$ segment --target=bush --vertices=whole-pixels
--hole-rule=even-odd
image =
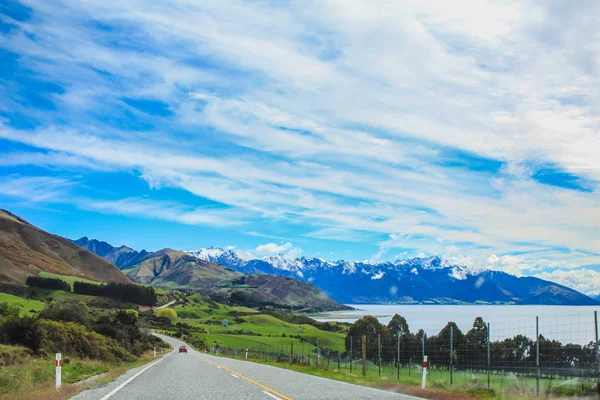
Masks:
[[[170,308],[162,308],[164,309],[160,309],[156,314],[157,317],[162,317],[170,319],[174,319],[177,318],[177,314],[176,311]]]
[[[64,304],[61,302],[53,302],[42,311],[41,312],[39,317],[56,321],[75,322],[84,325],[88,325],[89,321],[89,309],[85,303],[81,302],[74,304]]]
[[[115,340],[94,332],[88,332],[85,327],[73,322],[61,322],[41,319],[39,322],[39,328],[43,335],[42,347],[47,350],[53,352],[60,352],[67,355],[100,359],[111,361],[118,360],[132,360],[132,358],[122,346]]]
[[[40,350],[43,337],[43,332],[41,331],[38,319],[34,317],[24,316],[26,317],[11,317],[3,320],[0,326],[0,335],[4,336],[13,344],[19,344],[29,348],[37,353]]]
[[[15,304],[10,304],[6,302],[0,302],[0,317],[4,316],[5,317],[18,317],[20,313],[21,308],[19,305]]]
[[[26,285],[32,287],[37,287],[46,289],[61,290],[68,292],[71,292],[71,287],[67,282],[60,279],[54,278],[45,278],[37,276],[31,276],[26,279]]]

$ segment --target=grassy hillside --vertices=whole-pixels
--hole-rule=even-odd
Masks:
[[[53,278],[60,279],[68,283],[71,287],[72,290],[74,282],[82,282],[99,285],[103,283],[98,281],[83,278],[74,276],[56,274],[43,271],[38,274],[38,276],[48,278]]]
[[[23,315],[31,314],[40,311],[44,309],[46,305],[43,301],[27,299],[24,298],[5,293],[0,293],[0,303],[5,302],[12,305],[17,305],[21,307],[21,311],[20,314]]]
[[[46,232],[35,227],[19,217],[4,210],[0,210],[0,281],[7,283],[23,284],[28,275],[36,275],[42,271],[64,275],[70,275],[100,281],[129,282],[128,278],[108,261],[78,246],[69,240]]]

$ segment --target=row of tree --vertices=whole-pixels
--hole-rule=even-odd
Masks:
[[[157,302],[157,297],[154,287],[131,284],[125,284],[110,282],[106,284],[95,284],[76,281],[73,286],[73,292],[77,294],[106,297],[123,302],[130,302],[136,304],[148,306],[153,306]]]
[[[486,369],[488,365],[488,326],[481,317],[476,318],[471,329],[465,335],[454,322],[450,322],[436,335],[428,337],[423,330],[411,334],[406,318],[396,314],[386,327],[373,316],[366,316],[358,320],[350,327],[345,342],[347,352],[352,348],[355,357],[360,357],[362,336],[366,336],[366,351],[368,359],[377,360],[381,357],[382,362],[388,363],[399,360],[403,365],[413,362],[420,363],[424,354],[428,356],[429,363],[436,368],[447,368],[451,366]],[[569,343],[564,344],[556,340],[549,340],[540,335],[539,340],[539,356],[540,366],[545,369],[577,369],[598,370],[596,343],[592,341],[585,345]],[[536,340],[520,334],[510,338],[489,343],[489,364],[492,369],[513,368],[535,368],[538,356]]]
[[[71,291],[71,287],[66,281],[56,278],[48,278],[37,276],[29,276],[26,280],[26,285],[32,287],[36,287],[46,289],[57,290],[61,290],[69,292]]]

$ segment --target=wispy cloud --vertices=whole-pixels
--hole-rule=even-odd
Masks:
[[[598,59],[600,38],[594,17],[600,13],[597,1],[565,5],[532,1],[505,3],[470,1],[450,5],[436,1],[412,1],[379,5],[363,0],[348,4],[335,1],[291,3],[285,6],[251,2],[208,3],[127,1],[53,2],[26,0],[32,17],[19,20],[3,16],[10,29],[0,33],[0,46],[12,60],[0,85],[0,139],[17,147],[1,152],[0,168],[35,166],[69,174],[134,172],[156,192],[178,189],[211,203],[207,209],[185,199],[145,199],[131,193],[116,199],[87,198],[87,209],[127,215],[146,216],[195,225],[243,226],[247,235],[287,241],[280,232],[263,232],[262,223],[287,224],[293,235],[322,240],[350,241],[379,247],[374,259],[424,252],[478,268],[502,269],[517,274],[549,273],[600,262],[600,162],[597,155],[600,143]],[[5,181],[4,192],[38,201],[58,198],[64,187],[41,182],[20,186]],[[27,70],[30,81],[11,71]],[[13,91],[15,83],[32,90]]]

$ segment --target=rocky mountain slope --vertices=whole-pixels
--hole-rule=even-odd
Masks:
[[[126,246],[115,247],[106,242],[88,238],[84,236],[84,237],[73,241],[78,245],[106,259],[115,265],[120,269],[125,269],[137,264],[145,258],[146,258],[149,253],[145,250],[138,252]]]
[[[76,245],[68,239],[48,233],[30,224],[23,219],[5,210],[0,210],[0,282],[18,284],[22,285],[28,276],[35,275],[42,271],[66,275],[78,276],[94,280],[120,282],[124,283],[130,281],[121,271],[108,261],[101,257]]]

